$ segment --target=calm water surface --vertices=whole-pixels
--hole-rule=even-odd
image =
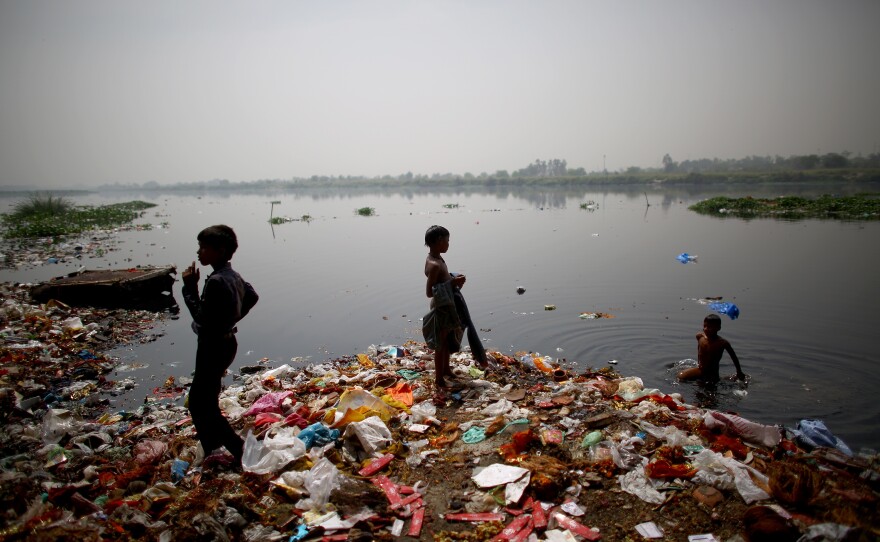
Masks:
[[[743,397],[733,385],[722,386],[715,408],[734,411],[754,421],[792,425],[802,418],[819,418],[853,447],[880,448],[877,359],[875,333],[880,288],[878,282],[880,222],[858,222],[715,219],[690,212],[687,206],[714,193],[648,191],[627,193],[527,188],[500,193],[482,191],[337,193],[323,192],[92,195],[74,199],[77,204],[99,204],[140,199],[158,203],[141,221],[167,226],[149,231],[120,233],[118,249],[90,261],[0,272],[1,280],[38,281],[73,271],[80,265],[103,267],[174,263],[181,269],[195,259],[197,232],[208,224],[227,223],[238,232],[240,246],[232,265],[259,290],[261,302],[239,326],[239,353],[235,366],[252,364],[265,356],[277,364],[314,362],[364,351],[372,344],[400,344],[411,338],[421,340],[420,319],[429,307],[424,294],[424,230],[437,223],[451,230],[448,267],[469,277],[463,292],[487,347],[507,353],[530,350],[566,360],[578,368],[601,367],[614,359],[621,374],[641,376],[646,386],[680,392],[691,402],[705,400],[695,386],[675,382],[676,363],[696,356],[695,336],[708,309],[696,300],[715,295],[737,304],[742,314],[736,321],[723,316],[721,335],[730,340],[751,380]],[[156,342],[114,352],[126,363],[145,363],[145,368],[116,376],[138,378],[142,385],[116,402],[116,407],[133,407],[169,376],[189,376],[194,365],[195,341],[185,307],[179,319],[166,322]],[[273,199],[275,216],[313,216],[313,221],[270,226],[268,220]],[[579,313],[599,311],[614,315],[613,319],[581,320]],[[698,263],[683,265],[674,258],[684,251],[698,256]],[[779,195],[779,191],[750,189],[733,195]],[[375,207],[376,217],[356,216],[355,208]],[[733,366],[725,355],[721,374],[733,373]],[[598,202],[598,211],[579,209],[586,201]],[[178,281],[174,296],[182,303]]]

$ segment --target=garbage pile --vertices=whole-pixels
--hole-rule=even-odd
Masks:
[[[235,540],[529,540],[872,540],[877,536],[880,463],[876,454],[853,454],[816,421],[792,430],[752,422],[734,414],[697,408],[607,368],[576,373],[537,353],[490,353],[491,367],[484,372],[466,351],[452,356],[459,388],[447,394],[434,393],[432,353],[421,342],[380,348],[300,368],[267,360],[241,368],[221,395],[221,407],[245,440],[243,471],[236,469],[228,452],[201,450],[185,405],[185,389],[171,379],[155,391],[163,397],[129,412],[102,411],[94,397],[114,388],[99,369],[109,361],[80,355],[91,331],[80,331],[67,308],[17,305],[4,301],[2,367],[5,408],[0,444],[0,494],[7,513],[0,520],[0,540]],[[85,330],[93,320],[78,314]]]

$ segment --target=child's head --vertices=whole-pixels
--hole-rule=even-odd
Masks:
[[[711,331],[716,333],[720,330],[721,326],[721,318],[716,314],[708,314],[704,319],[703,326],[705,331]]]
[[[225,225],[214,225],[204,229],[198,234],[197,239],[202,246],[207,246],[220,252],[222,260],[226,261],[230,260],[238,247],[237,238],[233,229]]]
[[[431,247],[435,245],[440,239],[444,238],[448,238],[450,235],[449,231],[444,227],[437,225],[433,225],[428,228],[425,234],[425,246]]]

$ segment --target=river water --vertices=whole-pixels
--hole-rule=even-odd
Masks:
[[[578,369],[604,367],[613,359],[619,373],[642,377],[645,385],[760,422],[792,426],[802,418],[819,418],[852,447],[880,449],[876,324],[880,287],[878,282],[880,222],[712,218],[693,213],[688,205],[723,192],[714,188],[688,190],[658,187],[630,192],[560,188],[513,188],[506,190],[306,190],[282,192],[128,193],[93,194],[72,199],[78,204],[102,204],[140,199],[158,204],[138,221],[155,225],[151,231],[120,232],[118,248],[97,259],[0,272],[0,280],[33,282],[64,274],[84,264],[91,268],[174,263],[180,270],[195,259],[197,232],[205,226],[224,222],[237,230],[240,246],[231,263],[262,295],[258,306],[239,325],[239,353],[234,368],[269,357],[273,365],[309,363],[365,351],[371,345],[390,345],[421,338],[421,318],[428,309],[423,271],[425,229],[435,223],[452,231],[447,266],[468,276],[463,292],[486,347],[510,354],[528,350],[558,358]],[[157,341],[114,351],[125,364],[144,367],[114,376],[139,379],[139,387],[113,402],[116,408],[132,408],[169,376],[189,376],[194,365],[195,341],[185,307],[178,318],[166,322]],[[747,387],[725,383],[711,396],[695,385],[675,382],[677,367],[696,356],[696,336],[709,309],[699,299],[717,296],[740,307],[738,320],[722,316],[721,335],[730,341],[750,379]],[[825,193],[821,188],[742,187],[723,191],[730,196]],[[268,216],[312,216],[312,220],[270,226]],[[581,319],[583,312],[609,313],[613,319]],[[684,252],[697,256],[697,262],[682,265],[675,257]],[[356,208],[374,207],[376,216],[358,216]],[[721,374],[733,374],[733,366],[725,354]],[[179,280],[173,293],[182,304]],[[595,211],[580,208],[595,201]]]

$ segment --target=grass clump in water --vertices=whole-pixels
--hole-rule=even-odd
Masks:
[[[356,210],[356,214],[360,215],[361,216],[374,216],[375,214],[375,209],[371,207],[363,207]]]
[[[50,194],[37,193],[31,195],[24,200],[19,202],[14,205],[12,215],[17,219],[24,219],[41,215],[67,213],[73,206],[72,202],[63,197]]]
[[[151,203],[136,201],[100,206],[76,206],[68,200],[48,194],[36,194],[13,206],[13,213],[0,215],[0,226],[3,230],[3,237],[8,239],[65,236],[97,229],[108,229],[124,225],[142,216],[144,210],[156,206]]]

